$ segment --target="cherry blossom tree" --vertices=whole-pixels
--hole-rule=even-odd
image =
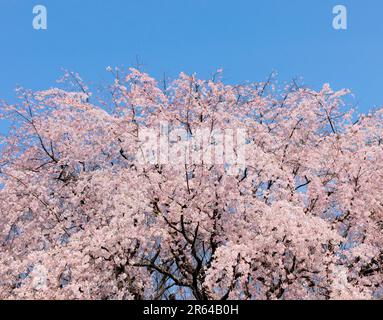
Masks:
[[[2,138],[0,172],[0,299],[7,299],[362,299],[373,299],[382,297],[383,269],[383,111],[378,110],[358,116],[346,106],[348,90],[334,91],[327,84],[318,92],[293,83],[280,90],[271,76],[265,83],[234,85],[223,84],[219,72],[207,81],[183,73],[173,82],[160,84],[143,72],[133,69],[125,73],[118,69],[107,68],[114,80],[97,98],[76,73],[67,72],[60,87],[36,92],[18,89],[19,104],[2,103],[1,117],[13,123],[9,133]],[[156,150],[150,160],[145,147],[147,131],[154,132],[157,143],[165,133],[167,149],[181,144],[177,151],[184,150],[202,129],[208,136],[207,143],[202,144],[200,155],[216,144],[217,131],[239,129],[246,131],[244,162],[238,168],[227,161],[182,161],[173,154]],[[239,143],[232,150],[238,155]]]

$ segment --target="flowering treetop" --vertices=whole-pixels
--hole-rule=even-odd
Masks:
[[[343,104],[347,90],[334,91],[326,84],[319,92],[293,84],[279,91],[271,82],[241,85],[226,85],[216,75],[208,81],[184,74],[162,89],[151,76],[134,69],[125,74],[119,70],[108,68],[115,78],[106,95],[96,98],[77,74],[68,73],[64,80],[70,79],[74,87],[34,92],[19,90],[20,102],[14,105],[3,103],[1,115],[13,123],[10,133],[2,138],[0,177],[0,242],[0,298],[7,299],[359,299],[378,298],[383,280],[383,124],[383,111],[379,110],[356,118]],[[221,150],[217,142],[222,135],[225,143]],[[152,145],[148,148],[148,132],[152,134]],[[189,161],[198,150],[198,161]],[[229,163],[230,156],[242,161]],[[203,155],[214,153],[208,162]],[[234,135],[239,129],[246,137]],[[198,132],[203,132],[203,137],[197,140]]]

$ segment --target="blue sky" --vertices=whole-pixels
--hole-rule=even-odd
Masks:
[[[12,101],[16,85],[34,89],[42,89],[57,85],[54,81],[62,75],[61,68],[78,71],[84,79],[97,84],[103,84],[109,76],[105,71],[106,66],[131,66],[135,64],[137,55],[148,73],[160,78],[164,73],[174,78],[180,71],[195,72],[202,77],[207,77],[218,68],[223,68],[226,82],[263,81],[272,70],[279,71],[279,80],[284,81],[301,76],[306,85],[317,88],[327,81],[336,89],[349,88],[356,94],[355,102],[364,113],[373,107],[383,105],[383,18],[383,0],[230,0],[64,0],[0,0],[0,97]],[[344,4],[348,10],[348,31],[337,31],[332,28],[332,8],[337,4]],[[48,11],[48,30],[33,30],[32,25],[32,7],[38,4],[45,5]]]

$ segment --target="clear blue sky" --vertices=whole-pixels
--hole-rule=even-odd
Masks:
[[[264,80],[272,70],[277,70],[282,81],[302,76],[305,84],[315,88],[328,81],[336,90],[345,87],[352,89],[356,96],[355,101],[361,111],[367,111],[373,107],[383,105],[383,0],[257,0],[106,0],[0,0],[0,98],[12,100],[16,84],[37,90],[55,86],[55,80],[61,76],[61,68],[77,71],[87,80],[102,84],[108,77],[105,66],[130,66],[135,64],[137,55],[144,65],[144,69],[155,77],[162,77],[163,72],[174,78],[180,71],[195,72],[203,78],[218,68],[223,68],[226,81],[230,82],[257,81]],[[348,10],[348,31],[337,31],[332,28],[332,7],[337,4],[345,4]],[[32,7],[38,4],[46,5],[48,12],[48,31],[37,31],[32,28]]]

